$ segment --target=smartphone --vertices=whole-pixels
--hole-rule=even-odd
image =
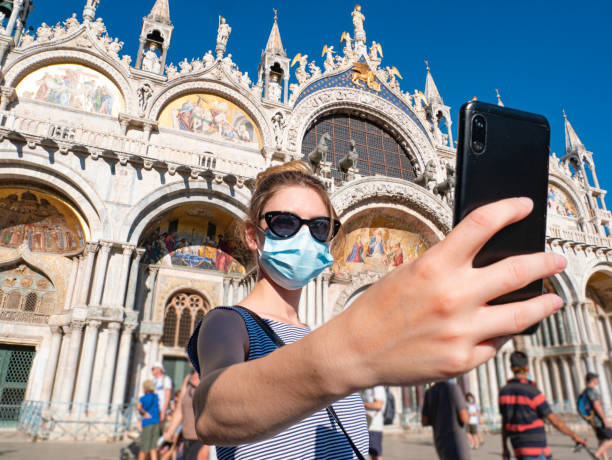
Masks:
[[[545,249],[550,129],[547,119],[540,115],[477,101],[471,101],[460,107],[456,164],[456,182],[454,208],[454,226],[474,209],[486,204],[509,197],[530,197],[534,203],[533,211],[526,218],[503,229],[493,236],[476,256],[473,262],[474,267],[487,266],[510,256],[541,252]],[[542,294],[544,280],[538,280],[521,289],[491,300],[489,305],[495,305],[526,300]],[[537,331],[537,324],[522,332],[529,335]]]

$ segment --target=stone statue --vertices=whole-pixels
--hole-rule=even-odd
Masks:
[[[204,66],[201,60],[199,59],[192,59],[191,64],[192,70],[195,72],[203,70]]]
[[[64,24],[66,27],[68,33],[71,33],[78,29],[80,25],[79,21],[78,21],[76,13],[73,13],[72,16],[65,21]]]
[[[321,75],[321,71],[320,67],[318,67],[314,61],[309,64],[308,68],[311,74],[311,76],[310,78],[314,79],[320,76]]]
[[[268,85],[268,89],[267,96],[269,100],[276,102],[280,102],[282,93],[282,88],[280,82],[280,76],[276,73],[271,73]],[[279,114],[280,112],[276,113]]]
[[[151,43],[149,49],[144,52],[142,63],[142,70],[158,74],[161,73],[161,62],[156,52],[157,46],[153,43]]]
[[[226,49],[226,46],[231,32],[231,28],[224,17],[219,16],[219,22],[217,38],[216,47],[217,59],[220,59],[223,55]]]
[[[282,145],[282,135],[283,131],[286,126],[286,123],[283,116],[282,112],[277,112],[271,119],[273,127],[274,133],[275,138],[276,148],[280,150]]]
[[[191,72],[192,68],[191,64],[187,61],[187,58],[183,58],[185,59],[179,63],[180,70],[180,74],[183,75],[188,73]]]
[[[425,170],[415,179],[414,183],[423,187],[430,191],[433,189],[433,184],[435,184],[435,164],[434,160],[429,160],[425,167]]]
[[[125,55],[122,56],[120,61],[122,65],[123,65],[127,68],[129,68],[131,64],[132,59],[130,55],[125,54]]]
[[[137,90],[138,102],[139,100],[140,117],[144,116],[145,110],[148,102],[153,93],[153,90],[149,82],[144,82]]]
[[[215,59],[213,56],[211,50],[207,51],[203,57],[204,67],[205,69],[211,67],[215,61]]]
[[[296,101],[299,91],[299,89],[300,85],[295,83],[291,83],[289,86],[290,93],[289,102],[292,103]]]
[[[391,67],[387,66],[388,67],[385,67],[386,76],[389,80],[389,85],[394,89],[399,90],[399,83],[396,79],[396,76],[403,80],[403,78],[395,66]]]
[[[383,57],[382,48],[380,44],[373,40],[370,50],[369,54],[370,60],[380,62],[381,58]]]
[[[354,38],[356,42],[360,42],[365,43],[366,39],[366,34],[363,25],[365,18],[361,11],[362,10],[361,5],[357,4],[354,9],[351,15],[353,19],[354,29]]]
[[[326,58],[324,62],[324,72],[327,73],[333,71],[335,67],[335,63],[333,54],[334,52],[334,47],[325,45],[322,52],[322,56],[325,56]]]
[[[453,197],[454,190],[456,181],[455,176],[455,171],[454,167],[449,164],[446,164],[446,168],[447,176],[445,180],[441,182],[436,184],[433,188],[433,194],[438,195],[450,205],[452,205]]]
[[[166,73],[169,79],[172,79],[178,76],[178,72],[177,67],[173,64],[172,63],[166,66]]]
[[[54,39],[58,39],[66,35],[67,33],[66,29],[58,22],[54,27],[53,37]]]
[[[37,41],[42,42],[43,42],[51,40],[53,34],[53,30],[47,24],[43,22],[39,28],[37,30]]]
[[[350,169],[354,167],[355,164],[359,157],[359,156],[356,150],[356,146],[355,142],[352,138],[350,141],[351,146],[349,150],[346,155],[342,157],[342,158],[339,162],[339,169],[344,173],[348,173]]]
[[[307,64],[308,55],[302,55],[299,52],[294,58],[292,62],[291,67],[297,63],[295,62],[299,62],[299,65],[295,72],[295,75],[300,85],[306,81],[310,76],[306,68]]]
[[[320,166],[320,162],[326,160],[326,156],[329,150],[328,142],[332,141],[329,133],[324,133],[321,137],[316,147],[308,154],[308,158],[309,162],[312,167],[314,172],[318,172]]]
[[[103,22],[101,18],[97,18],[90,26],[93,33],[96,38],[100,37],[100,36],[106,32],[106,27]]]
[[[340,44],[345,43],[345,45],[343,49],[343,54],[348,58],[352,58],[354,53],[352,45],[352,39],[349,33],[347,32],[343,32]]]
[[[117,59],[119,58],[118,54],[121,50],[124,44],[123,42],[118,41],[117,37],[111,43],[110,42],[107,49],[110,55]]]
[[[34,36],[30,34],[29,30],[24,34],[22,35],[20,47],[26,47],[30,45],[34,42]]]

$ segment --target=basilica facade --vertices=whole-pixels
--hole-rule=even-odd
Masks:
[[[203,56],[175,64],[166,61],[173,31],[168,0],[157,0],[143,20],[138,55],[121,55],[122,41],[107,34],[103,19],[96,17],[97,0],[87,0],[81,17],[74,14],[55,26],[41,25],[33,33],[25,32],[31,0],[0,4],[0,356],[0,407],[34,401],[57,407],[117,407],[134,401],[154,362],[161,361],[178,388],[188,369],[184,347],[195,325],[212,307],[237,303],[255,283],[256,267],[239,234],[257,174],[268,166],[296,159],[308,161],[327,186],[347,236],[342,243],[332,245],[335,264],[303,289],[299,317],[314,329],[342,311],[368,286],[397,266],[416,259],[451,230],[455,151],[451,115],[427,66],[424,89],[411,93],[402,91],[400,70],[384,63],[381,43],[367,40],[362,7],[347,12],[346,31],[338,30],[339,44],[324,46],[320,62],[284,49],[276,14],[253,80],[231,60],[231,25],[220,16],[216,43]],[[611,410],[612,352],[612,240],[608,235],[611,216],[598,183],[594,160],[566,118],[566,153],[550,156],[547,249],[564,255],[570,263],[564,272],[545,281],[546,289],[563,297],[565,307],[542,323],[537,334],[508,342],[495,358],[459,379],[465,390],[473,393],[493,420],[498,389],[510,376],[508,356],[515,347],[528,352],[534,379],[556,409],[572,413],[587,370],[600,373],[604,406]],[[397,388],[398,425],[412,423],[422,401],[424,386]]]

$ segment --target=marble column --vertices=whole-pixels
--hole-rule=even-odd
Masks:
[[[96,391],[90,391],[89,402],[95,404],[100,402],[100,385],[103,378],[104,366],[105,359],[108,340],[108,329],[104,328],[98,333],[98,344],[97,344],[91,381],[91,389],[95,388]]]
[[[122,248],[123,249],[121,263],[121,269],[116,294],[116,305],[123,307],[125,303],[127,291],[127,287],[130,273],[130,262],[132,254],[134,251],[135,247],[131,245],[123,245]]]
[[[589,339],[589,343],[593,343],[595,338],[594,332],[592,327],[590,315],[589,310],[586,303],[582,303],[581,306],[581,312],[582,312],[585,324],[585,328]]]
[[[71,269],[68,282],[65,299],[64,306],[64,310],[70,310],[73,300],[76,283],[76,279],[78,274],[79,259],[75,257],[71,262]]]
[[[551,340],[550,330],[549,329],[547,319],[546,319],[541,322],[541,326],[540,328],[542,332],[543,342],[542,344],[544,347],[552,345]]]
[[[530,368],[532,375],[532,376],[535,381],[536,385],[538,385],[542,390],[543,388],[543,381],[541,373],[541,371],[538,358],[532,358],[530,361]]]
[[[228,297],[230,285],[230,279],[225,277],[223,278],[222,287],[222,305],[226,306],[229,305],[228,301]]]
[[[498,396],[498,383],[495,366],[495,360],[490,358],[486,363],[488,373],[490,398],[491,407],[495,408],[497,406]]]
[[[108,340],[103,369],[103,374],[99,391],[100,393],[100,402],[106,404],[110,403],[116,363],[119,331],[121,324],[117,322],[112,322],[107,325],[108,331]]]
[[[10,15],[8,19],[7,24],[4,30],[4,34],[8,35],[12,35],[15,25],[22,11],[23,6],[23,2],[16,2],[12,1],[13,7]]]
[[[316,304],[315,306],[316,301],[315,296],[315,284],[314,280],[309,282],[306,286],[306,292],[307,310],[306,314],[307,318],[307,323],[311,328],[315,328],[315,312]]]
[[[577,340],[577,330],[571,310],[572,308],[570,304],[566,303],[562,310],[563,316],[567,325],[568,335],[568,339],[569,343],[574,344],[578,343]]]
[[[108,266],[109,255],[113,245],[113,243],[104,241],[100,243],[101,246],[100,253],[97,259],[96,267],[90,304],[92,306],[99,306],[101,302],[106,274]]]
[[[543,389],[546,397],[548,401],[553,401],[553,395],[551,382],[548,365],[547,364],[547,360],[541,359],[540,363],[542,370],[543,383],[541,388]]]
[[[487,374],[486,364],[481,364],[477,369],[479,385],[481,406],[483,410],[491,407],[491,404],[489,396],[489,385],[488,381]]]
[[[146,43],[146,39],[142,36],[139,40],[139,47],[137,55],[137,59],[135,67],[137,69],[141,69],[143,57],[144,55],[144,48]]]
[[[467,375],[468,376],[469,390],[474,396],[476,400],[476,402],[482,405],[480,402],[479,388],[478,381],[478,376],[477,371],[476,369],[472,369]]]
[[[576,395],[573,383],[570,369],[568,363],[567,358],[563,357],[559,357],[559,361],[561,368],[562,377],[564,382],[565,390],[565,399],[569,404],[570,409],[573,413],[575,410],[575,399]]]
[[[60,327],[63,333],[61,343],[59,357],[59,361],[55,375],[55,379],[53,387],[52,398],[52,402],[59,402],[63,400],[61,398],[62,394],[63,382],[65,374],[65,369],[68,358],[70,345],[71,333],[72,331],[70,327],[65,325]]]
[[[560,343],[556,320],[554,316],[549,316],[549,317],[545,319],[548,321],[550,329],[552,341],[552,345],[559,345]]]
[[[60,348],[62,340],[61,328],[56,326],[50,326],[51,332],[51,342],[49,348],[49,354],[45,369],[45,374],[41,396],[41,401],[49,401],[53,390],[53,384],[54,382],[60,354]]]
[[[559,335],[559,340],[561,345],[565,345],[569,342],[568,338],[567,329],[562,312],[558,311],[552,316],[555,320],[558,327]]]
[[[499,351],[495,358],[495,362],[497,373],[497,380],[498,388],[503,387],[506,383],[507,380],[504,365],[503,353]]]
[[[574,388],[579,391],[584,385],[585,379],[585,375],[582,366],[581,359],[579,354],[571,355],[570,362],[570,368],[572,372],[574,380]]]
[[[606,336],[606,350],[608,351],[612,350],[612,329],[610,325],[610,317],[606,315],[603,318],[604,329]]]
[[[136,292],[138,284],[140,261],[146,250],[138,248],[135,251],[135,255],[131,263],[130,269],[128,286],[127,290],[125,308],[129,311],[133,311],[136,299]]]
[[[79,280],[80,287],[79,300],[79,306],[87,306],[89,294],[91,288],[92,280],[92,276],[95,257],[100,245],[96,243],[87,243],[86,248],[85,264],[83,269],[82,276]]]
[[[573,310],[575,315],[577,324],[578,324],[580,343],[590,343],[586,329],[584,321],[584,317],[582,313],[581,307],[581,303],[577,302],[575,305]]]
[[[315,326],[317,327],[323,324],[323,320],[322,315],[323,306],[322,283],[323,285],[322,275],[319,275],[315,280],[315,287],[316,297],[315,301],[316,307],[315,322]]]
[[[551,377],[554,391],[555,395],[555,401],[560,404],[564,403],[562,388],[562,381],[560,373],[559,365],[557,360],[553,358],[549,362],[552,372]]]
[[[156,284],[156,280],[159,270],[159,266],[150,265],[148,269],[149,273],[146,284],[148,291],[146,297],[144,310],[143,315],[143,320],[151,320],[153,313],[153,307],[154,293]]]
[[[599,376],[599,385],[603,403],[604,409],[608,409],[611,407],[610,392],[609,381],[608,383],[607,375],[604,369],[601,358],[595,358],[596,371]]]
[[[90,320],[87,323],[77,379],[77,383],[74,400],[77,403],[85,403],[88,401],[95,355],[98,339],[98,331],[102,321]]]
[[[126,325],[124,324],[119,346],[119,351],[117,361],[117,366],[113,392],[113,398],[112,402],[115,404],[123,404],[124,400],[128,374],[128,366],[130,362],[130,352],[132,344],[132,336],[135,325]]]
[[[63,372],[64,375],[62,385],[60,400],[66,402],[71,402],[73,393],[80,351],[82,334],[84,323],[79,321],[71,322],[71,335],[67,358]]]

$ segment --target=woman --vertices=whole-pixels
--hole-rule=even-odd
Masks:
[[[459,375],[491,358],[511,334],[515,334],[559,309],[563,302],[553,294],[519,303],[489,308],[485,302],[536,280],[564,270],[566,259],[549,253],[510,258],[485,268],[472,269],[472,259],[485,242],[500,229],[525,217],[533,209],[529,199],[509,199],[483,207],[469,215],[446,239],[412,263],[402,265],[363,292],[348,309],[311,333],[297,316],[301,288],[330,264],[329,241],[336,232],[336,216],[323,184],[310,175],[307,164],[292,162],[271,168],[258,176],[244,231],[246,246],[258,256],[259,278],[250,294],[238,304],[258,314],[288,345],[277,349],[250,314],[240,307],[214,309],[205,318],[189,346],[196,369],[201,364],[201,381],[194,396],[197,432],[202,442],[218,446],[219,459],[258,458],[311,458],[344,459],[357,457],[349,442],[324,410],[331,403],[360,455],[367,455],[367,429],[358,390],[381,384],[409,385]]]
[[[481,410],[479,404],[476,403],[474,395],[471,393],[467,393],[466,396],[467,407],[469,415],[469,420],[467,426],[467,436],[472,449],[476,449],[485,442],[478,430],[478,427],[481,423]]]

